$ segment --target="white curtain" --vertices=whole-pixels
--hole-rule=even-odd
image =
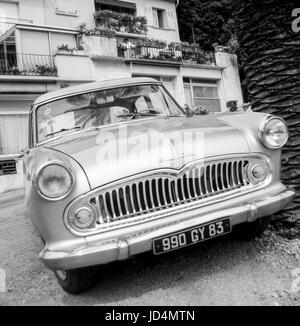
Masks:
[[[19,154],[23,150],[28,149],[28,115],[24,114],[4,115],[0,115],[0,155],[11,154]]]

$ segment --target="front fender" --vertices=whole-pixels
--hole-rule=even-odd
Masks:
[[[31,150],[25,155],[24,160],[25,188],[25,196],[26,206],[29,212],[31,220],[42,239],[50,250],[59,250],[58,243],[61,245],[65,241],[72,246],[72,240],[76,240],[76,244],[78,247],[78,238],[69,232],[65,226],[63,219],[64,211],[70,202],[79,196],[90,191],[91,189],[85,173],[79,164],[74,160],[68,156],[51,149],[37,148]],[[34,180],[41,166],[52,161],[61,162],[64,166],[68,166],[73,172],[75,179],[75,184],[70,194],[64,199],[57,201],[50,201],[41,197],[36,190],[34,184]],[[82,239],[83,244],[86,242]]]

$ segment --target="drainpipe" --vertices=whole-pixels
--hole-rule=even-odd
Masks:
[[[47,20],[46,5],[46,1],[48,0],[43,0],[43,5],[44,9],[43,7],[44,11],[44,25],[47,25]]]

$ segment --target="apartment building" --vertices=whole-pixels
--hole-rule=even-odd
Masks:
[[[61,0],[0,0],[0,193],[22,187],[23,182],[21,154],[27,148],[27,116],[32,101],[40,95],[55,89],[81,83],[118,78],[140,76],[148,76],[161,80],[181,105],[188,104],[193,107],[200,105],[207,107],[212,112],[226,110],[226,101],[235,100],[242,104],[242,95],[235,56],[224,52],[204,53],[198,46],[180,42],[176,10],[178,0]]]

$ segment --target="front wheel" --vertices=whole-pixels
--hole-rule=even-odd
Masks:
[[[64,290],[65,291],[70,294],[79,294],[84,292],[88,290],[93,286],[95,279],[95,271],[91,268],[83,268],[85,269],[80,269],[64,271],[55,271],[54,273],[59,283]]]
[[[262,217],[264,218],[260,218],[253,222],[249,223],[245,223],[235,226],[233,230],[233,237],[239,240],[250,240],[260,236],[265,232],[270,223],[270,217]]]

